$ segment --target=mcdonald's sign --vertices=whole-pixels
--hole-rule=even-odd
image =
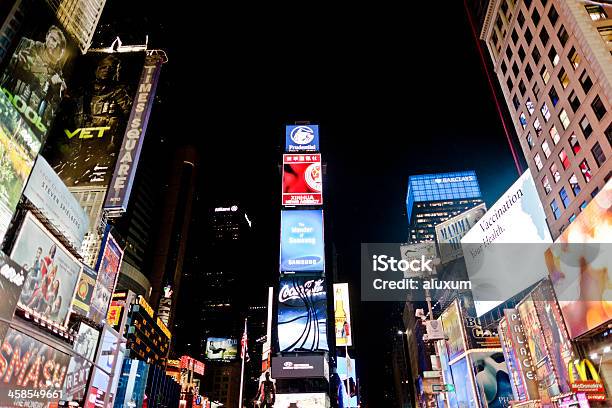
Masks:
[[[593,363],[588,359],[584,359],[580,361],[577,360],[568,364],[568,372],[571,383],[570,384],[572,392],[577,393],[584,393],[588,400],[597,401],[603,401],[606,399],[606,395],[604,387],[598,372]]]

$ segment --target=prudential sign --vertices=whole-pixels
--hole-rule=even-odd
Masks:
[[[319,130],[318,125],[286,125],[286,153],[303,152],[315,152],[319,150]]]
[[[303,210],[287,211],[281,211],[281,235],[280,268],[280,272],[319,272],[324,270],[323,214],[323,210]]]

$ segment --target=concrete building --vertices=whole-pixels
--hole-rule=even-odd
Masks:
[[[485,42],[493,62],[494,70],[511,113],[523,152],[537,185],[539,195],[544,206],[553,238],[558,237],[602,187],[612,174],[612,85],[612,5],[603,2],[574,0],[490,0],[480,36]]]

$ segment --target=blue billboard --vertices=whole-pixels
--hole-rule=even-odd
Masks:
[[[337,373],[341,381],[340,385],[342,397],[342,404],[338,406],[345,408],[358,408],[357,393],[357,381],[355,359],[351,358],[347,359],[346,357],[337,357]],[[350,402],[348,399],[350,394]]]
[[[323,210],[285,210],[281,212],[281,235],[280,268],[280,272],[320,272],[324,270],[324,262],[323,215]]]
[[[286,153],[301,152],[314,152],[319,151],[319,125],[286,125]]]

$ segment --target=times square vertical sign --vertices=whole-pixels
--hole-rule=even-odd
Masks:
[[[110,217],[119,216],[126,211],[132,188],[150,114],[154,101],[155,94],[163,59],[158,55],[147,55],[125,133],[105,202],[104,209],[108,211]]]

